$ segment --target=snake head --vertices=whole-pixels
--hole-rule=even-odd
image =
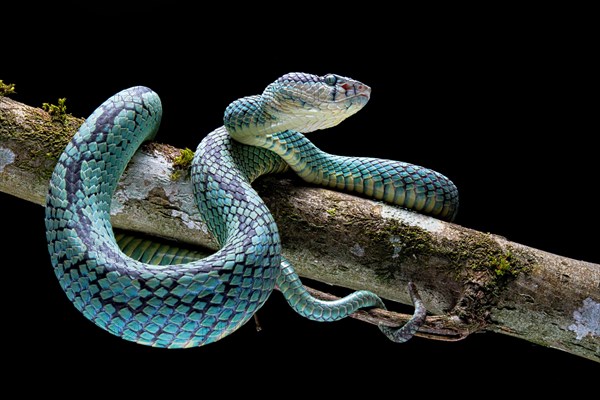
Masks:
[[[303,73],[287,73],[266,87],[262,95],[249,96],[233,101],[225,110],[224,125],[233,138],[242,143],[256,145],[264,140],[267,135],[287,130],[302,132],[309,132],[335,126],[364,107],[370,98],[371,89],[367,85],[343,76],[332,74],[320,76]]]
[[[263,99],[271,99],[266,103],[270,105],[269,113],[281,122],[285,121],[285,128],[305,132],[328,128],[338,124],[364,107],[370,98],[371,88],[361,82],[335,74],[328,74],[321,76],[303,73],[288,73],[278,79],[266,88],[262,95]]]

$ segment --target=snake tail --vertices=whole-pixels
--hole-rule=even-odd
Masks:
[[[364,290],[356,291],[343,298],[338,300],[328,301],[317,299],[310,294],[303,285],[298,275],[289,261],[283,258],[281,266],[282,271],[277,280],[277,286],[290,306],[299,314],[311,320],[322,322],[330,322],[339,320],[348,316],[358,310],[364,308],[376,307],[385,308],[382,300],[372,292]]]
[[[344,297],[337,300],[327,301],[315,298],[307,291],[291,264],[286,259],[282,257],[282,272],[277,281],[277,286],[290,306],[299,314],[313,321],[326,322],[333,322],[344,318],[360,309],[376,308],[386,309],[382,299],[374,293],[366,290],[355,291]],[[415,307],[414,313],[410,320],[400,327],[391,327],[383,325],[378,325],[381,331],[391,340],[398,343],[405,342],[412,338],[419,328],[424,324],[426,316],[426,310],[413,283],[409,283],[409,293]]]
[[[403,325],[399,327],[392,327],[381,325],[379,325],[380,330],[391,340],[397,343],[403,343],[411,339],[417,331],[426,321],[426,309],[414,284],[415,283],[409,282],[408,289],[411,299],[415,309],[411,318]]]

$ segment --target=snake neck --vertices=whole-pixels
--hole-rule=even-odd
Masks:
[[[260,147],[264,147],[269,140],[268,136],[291,128],[289,122],[279,116],[276,108],[261,95],[243,97],[231,103],[226,109],[224,119],[224,125],[232,138],[241,143]]]
[[[314,182],[317,174],[312,165],[321,163],[329,155],[319,149],[302,134],[292,129],[298,122],[294,124],[285,118],[272,99],[267,99],[263,96],[257,95],[243,98],[232,102],[226,110],[224,120],[224,124],[231,137],[238,142],[270,150],[278,155],[300,176],[306,180]]]

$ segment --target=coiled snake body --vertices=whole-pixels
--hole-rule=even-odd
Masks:
[[[272,215],[250,184],[259,175],[292,169],[308,182],[360,193],[446,219],[453,219],[458,203],[457,189],[446,177],[428,169],[396,161],[336,156],[322,152],[300,133],[334,126],[363,107],[369,99],[370,88],[359,82],[333,74],[322,76],[293,73],[283,76],[268,86],[262,94],[236,100],[226,108],[224,126],[207,135],[195,152],[191,172],[196,200],[203,219],[220,245],[219,251],[203,259],[176,265],[151,265],[126,256],[117,245],[110,221],[111,198],[121,175],[130,159],[142,142],[154,138],[163,112],[159,97],[147,87],[135,87],[121,91],[102,104],[84,123],[63,152],[51,177],[46,206],[46,226],[49,254],[60,284],[77,309],[97,325],[124,339],[151,346],[177,348],[198,346],[216,341],[238,329],[262,306],[277,285],[290,305],[303,316],[320,321],[335,321],[363,307],[384,307],[379,297],[369,291],[357,291],[338,301],[327,302],[314,299],[307,293],[290,263],[282,257],[278,230]],[[415,316],[402,328],[379,327],[387,336],[396,341],[406,341],[424,320],[425,311],[420,301],[415,301]]]

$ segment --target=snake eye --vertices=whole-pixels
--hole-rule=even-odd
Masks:
[[[324,77],[324,79],[325,83],[330,86],[334,86],[335,85],[337,81],[337,77],[336,76],[332,74],[329,74]]]

